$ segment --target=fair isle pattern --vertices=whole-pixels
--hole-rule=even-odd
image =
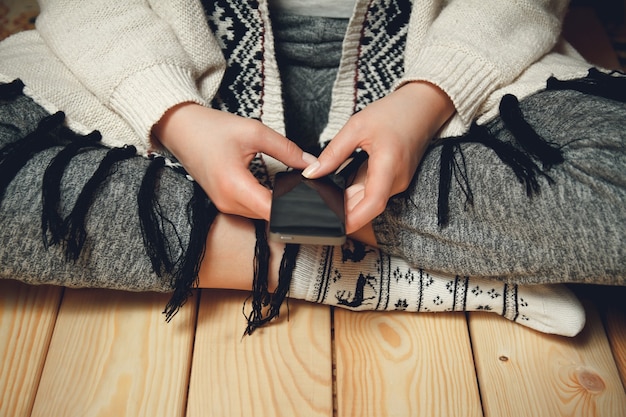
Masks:
[[[411,9],[411,0],[372,0],[369,5],[362,34],[361,45],[357,66],[356,100],[354,112],[362,110],[369,104],[387,95],[395,82],[404,74],[404,53],[410,13],[406,12]]]
[[[318,278],[309,296],[311,301],[358,311],[381,310],[394,310],[414,312],[482,311],[497,313],[510,320],[528,324],[531,313],[535,307],[519,293],[519,287],[495,280],[457,276],[433,275],[421,269],[411,267],[383,253],[379,250],[349,239],[343,246],[323,248],[317,274]]]
[[[202,0],[202,3],[210,26],[221,46],[225,58],[228,63],[221,86],[213,102],[213,107],[248,118],[260,119],[262,115],[262,109],[264,74],[263,67],[264,54],[263,45],[264,28],[257,1],[220,0],[215,1]]]

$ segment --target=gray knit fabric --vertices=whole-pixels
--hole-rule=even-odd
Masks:
[[[341,58],[341,46],[349,20],[341,19],[300,16],[277,12],[272,14],[272,19],[276,45],[276,55],[282,80],[286,130],[287,137],[297,143],[304,149],[315,153],[320,135],[327,123],[333,84]]]
[[[41,227],[42,205],[42,182],[43,174],[50,161],[62,148],[55,147],[38,154],[30,160],[8,187],[0,208],[0,278],[15,279],[34,284],[52,284],[73,287],[94,287],[144,291],[171,291],[168,278],[159,278],[154,272],[145,250],[137,212],[137,193],[149,161],[138,156],[115,165],[114,171],[99,190],[87,217],[87,241],[78,261],[66,261],[62,245],[44,247]],[[170,238],[186,246],[189,232],[186,206],[192,194],[191,184],[184,177],[166,169],[161,179],[161,193],[162,208],[169,219],[176,226],[178,237],[170,227]],[[0,100],[0,148],[30,133],[47,113],[30,99],[23,96],[9,103]],[[67,216],[84,186],[108,150],[101,148],[85,150],[73,159],[64,175],[61,190],[61,215]],[[180,248],[173,247],[175,257]]]

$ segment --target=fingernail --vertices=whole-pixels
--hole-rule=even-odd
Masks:
[[[365,187],[363,184],[354,184],[346,189],[346,196],[347,198],[351,198],[358,193],[364,191]]]
[[[308,164],[310,165],[315,163],[316,161],[317,163],[317,158],[313,155],[309,153],[305,152],[303,152],[302,156],[302,160]]]
[[[302,173],[302,174],[305,178],[309,178],[319,169],[321,165],[319,161],[316,160],[313,164],[309,165]]]

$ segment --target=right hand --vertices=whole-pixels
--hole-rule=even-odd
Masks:
[[[346,190],[346,229],[349,234],[353,234],[365,227],[386,208],[389,198],[407,189],[428,146],[436,133],[455,111],[454,105],[445,92],[438,87],[427,82],[417,81],[408,83],[382,98],[370,104],[366,108],[352,116],[321,153],[316,163],[305,170],[302,174],[308,178],[317,178],[336,170],[358,147],[368,153],[370,159],[360,168],[360,174]]]
[[[315,157],[304,152],[293,142],[256,120],[246,118],[222,111],[205,107],[194,103],[182,103],[168,111],[153,129],[153,134],[182,164],[189,173],[200,185],[221,212],[252,218],[269,219],[271,203],[271,191],[261,185],[249,170],[249,164],[259,152],[269,155],[289,166],[300,170],[315,161]]]

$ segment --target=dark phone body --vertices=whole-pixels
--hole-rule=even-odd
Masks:
[[[346,241],[344,201],[344,187],[329,177],[312,180],[302,177],[301,171],[280,172],[276,176],[273,194],[269,228],[270,239],[286,243],[292,243],[326,245],[340,245]]]

